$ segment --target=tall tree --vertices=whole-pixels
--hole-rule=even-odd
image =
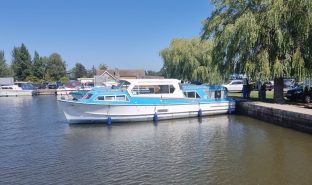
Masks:
[[[202,82],[216,83],[222,80],[221,76],[217,69],[215,65],[212,65],[211,52],[213,44],[213,40],[202,41],[198,38],[191,39],[173,39],[171,43],[169,48],[166,48],[161,51],[160,54],[163,59],[164,63],[163,67],[161,71],[166,77],[173,78],[177,78],[183,80],[194,80]]]
[[[4,55],[4,51],[1,51],[0,49],[0,77],[5,77],[11,75],[10,69],[9,68],[7,64],[6,63],[5,57]]]
[[[31,75],[32,73],[32,65],[31,56],[28,51],[28,50],[24,44],[23,44],[19,47],[14,47],[13,51],[12,52],[12,68],[15,75],[15,78],[18,80],[25,80],[27,76]]]
[[[83,77],[86,77],[87,75],[87,71],[85,67],[85,66],[80,63],[76,63],[74,68],[72,70],[73,76],[75,79]]]
[[[39,56],[38,52],[35,51],[33,59],[33,76],[34,76],[39,79],[42,80],[43,80],[45,71],[45,66],[43,58]]]
[[[312,48],[311,44],[312,38],[312,0],[306,0],[235,0],[231,1],[221,0],[211,0],[215,7],[211,16],[206,19],[204,23],[202,38],[207,39],[215,38],[215,42],[213,52],[213,61],[217,63],[223,74],[238,73],[244,73],[257,79],[275,78],[274,98],[276,102],[283,102],[283,76],[294,76],[301,78],[312,73],[312,62],[311,58]]]
[[[58,53],[53,53],[48,57],[46,67],[45,79],[51,81],[59,81],[62,77],[66,76],[66,66],[65,62]]]

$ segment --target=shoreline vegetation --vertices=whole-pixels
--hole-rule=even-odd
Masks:
[[[202,33],[198,42],[196,38],[190,39],[173,39],[169,47],[161,51],[161,55],[164,61],[164,65],[163,70],[167,77],[178,78],[185,81],[196,80],[208,83],[213,83],[219,80],[224,81],[232,74],[244,74],[253,81],[264,81],[274,79],[274,85],[273,100],[277,103],[285,103],[283,92],[283,78],[288,77],[295,78],[299,81],[312,77],[312,48],[311,44],[312,38],[312,3],[309,1],[302,1],[298,0],[290,1],[277,0],[271,1],[262,0],[256,1],[251,1],[243,0],[241,1],[211,1],[214,8],[210,16],[203,21]]]
[[[68,69],[66,62],[62,59],[61,55],[57,53],[53,53],[48,56],[40,56],[38,52],[35,50],[33,57],[32,57],[24,43],[23,43],[18,47],[14,47],[12,51],[12,60],[10,65],[6,62],[4,51],[0,51],[0,77],[13,77],[17,81],[28,81],[36,83],[37,82],[54,82],[58,81],[65,82],[69,81],[71,79],[75,79],[83,77],[92,77],[96,74],[96,70],[94,66],[90,69],[86,69],[84,65],[80,63],[76,63],[72,69]],[[100,64],[99,67],[101,69],[107,69],[107,66],[104,64]]]

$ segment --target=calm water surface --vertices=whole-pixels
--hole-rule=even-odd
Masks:
[[[169,121],[162,121],[157,124],[150,122],[140,123],[104,125],[69,125],[66,120],[54,97],[28,97],[0,98],[0,184],[308,184],[312,184],[312,136],[269,124],[246,117],[224,115],[220,116],[206,117],[201,120],[195,119],[184,119]]]

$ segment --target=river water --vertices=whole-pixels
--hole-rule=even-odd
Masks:
[[[234,115],[226,115],[206,117],[201,119],[183,119],[167,121],[161,121],[156,124],[151,122],[107,125],[103,124],[83,124],[69,125],[56,101],[56,97],[48,96],[39,96],[37,97],[26,97],[0,98],[0,184],[102,184],[284,184],[312,184],[312,136],[246,117]]]

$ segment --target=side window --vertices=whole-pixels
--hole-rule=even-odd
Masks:
[[[221,90],[216,90],[215,93],[215,97],[216,99],[220,99],[221,97]]]
[[[240,81],[235,81],[237,82],[233,82],[232,85],[238,85],[243,83]]]
[[[82,98],[85,99],[90,99],[91,98],[93,94],[89,93],[88,93]]]
[[[109,101],[116,101],[114,100],[119,101],[129,101],[128,97],[125,95],[119,95],[115,96],[98,96],[97,99],[98,100],[104,101],[102,100]]]
[[[138,95],[141,94],[171,94],[175,91],[175,87],[174,89],[173,85],[142,85],[138,86],[134,86],[132,90],[131,89],[132,94]]]
[[[184,92],[184,95],[188,98],[195,98],[193,99],[197,98],[201,98],[200,97],[197,92],[193,91],[189,91],[191,92]]]
[[[117,95],[116,97],[116,101],[128,101],[128,98],[124,95]]]
[[[98,95],[97,100],[104,100],[104,96],[99,96]]]
[[[169,93],[174,93],[175,89],[173,85],[170,85],[169,88]]]
[[[208,99],[214,99],[215,97],[215,91],[206,90],[205,92],[207,95]]]
[[[196,96],[195,92],[188,92],[187,94],[188,98],[196,98]]]
[[[105,96],[105,100],[110,101],[114,101],[115,100],[115,96]]]
[[[169,86],[167,85],[159,85],[158,90],[157,92],[156,90],[156,94],[169,94]]]
[[[132,90],[131,89],[133,95],[134,94],[152,94],[154,93],[154,89],[152,87],[146,86],[134,86]]]

